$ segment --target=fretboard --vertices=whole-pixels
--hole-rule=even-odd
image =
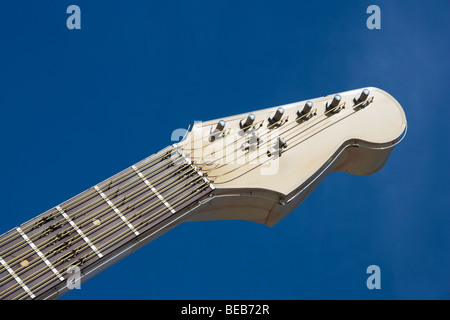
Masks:
[[[89,278],[137,248],[141,246],[168,229],[193,208],[214,189],[213,185],[189,159],[175,145],[153,155],[57,206],[0,236],[0,299],[31,299],[56,298],[71,288],[67,286],[67,281],[70,276],[69,269],[73,266],[77,266],[81,272],[82,280]]]

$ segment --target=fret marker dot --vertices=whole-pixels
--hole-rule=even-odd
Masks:
[[[27,267],[29,265],[29,261],[28,260],[24,260],[20,262],[21,267]]]

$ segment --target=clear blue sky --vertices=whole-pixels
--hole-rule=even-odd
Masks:
[[[2,178],[0,182],[0,233],[4,232],[75,195],[170,144],[171,130],[184,127],[196,120],[208,120],[368,86],[375,86],[390,92],[403,106],[409,125],[407,137],[393,152],[385,167],[374,175],[362,177],[339,173],[331,174],[301,206],[273,228],[243,221],[220,221],[183,224],[82,285],[82,289],[67,293],[65,299],[450,299],[449,137],[450,47],[450,2],[445,0],[417,1],[85,1],[38,1],[2,1],[0,5],[0,125]],[[71,3],[81,7],[81,30],[68,30],[66,9]],[[381,7],[381,30],[368,30],[366,9],[371,3]],[[373,264],[381,267],[381,290],[368,290],[366,268]]]

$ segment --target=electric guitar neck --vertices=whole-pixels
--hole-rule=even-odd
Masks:
[[[177,225],[185,221],[218,220],[245,220],[273,226],[295,209],[330,172],[339,171],[360,175],[371,174],[383,167],[394,147],[406,133],[406,118],[400,104],[385,91],[375,88],[365,88],[341,93],[196,124],[186,134],[182,140],[139,162],[0,236],[0,299],[18,300],[27,299],[55,299],[73,288],[76,284],[85,281]]]

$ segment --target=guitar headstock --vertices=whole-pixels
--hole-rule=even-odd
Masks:
[[[195,124],[187,137],[178,145],[183,151],[215,185],[217,195],[247,195],[258,196],[272,199],[271,203],[279,203],[284,206],[289,203],[300,203],[324,177],[327,173],[338,170],[361,175],[370,174],[380,169],[386,161],[392,149],[406,129],[406,120],[404,112],[398,102],[385,91],[375,88],[365,88],[255,111],[247,113]],[[271,225],[280,220],[267,221],[267,217],[262,220],[244,215],[243,219],[256,221]],[[240,214],[232,219],[242,219]],[[234,202],[243,200],[234,198]],[[226,219],[231,216],[228,212]]]

